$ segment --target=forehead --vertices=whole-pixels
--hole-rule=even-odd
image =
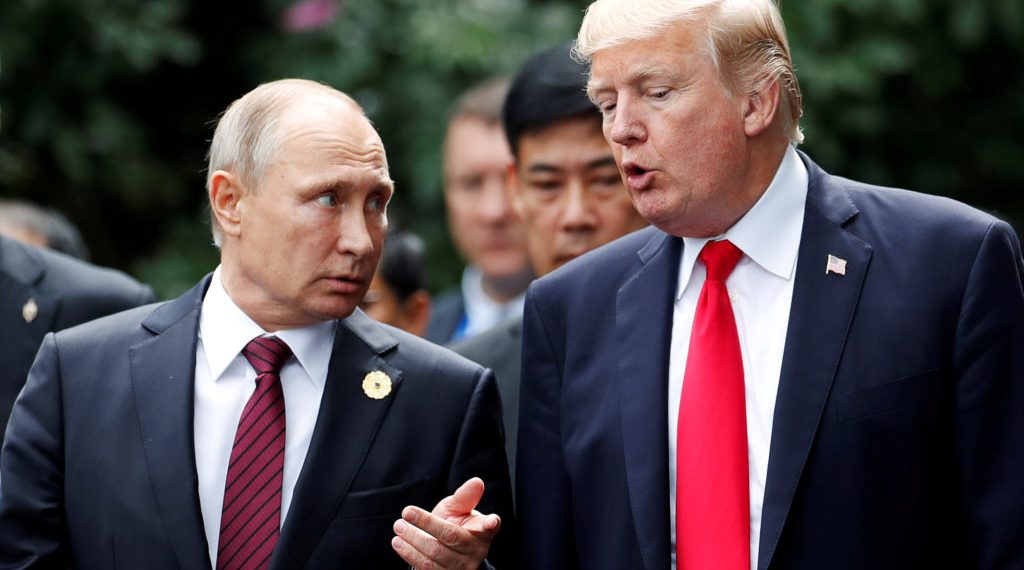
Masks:
[[[511,154],[501,126],[497,123],[490,123],[476,117],[463,117],[452,121],[445,138],[444,161],[446,169],[487,168],[493,166],[502,167],[510,161]]]
[[[318,170],[334,167],[345,167],[358,170],[375,177],[388,178],[388,164],[382,141],[367,119],[355,108],[342,101],[324,97],[312,101],[294,105],[283,111],[279,119],[280,147],[276,162],[292,166]]]
[[[566,167],[577,164],[586,164],[599,159],[612,156],[612,149],[603,135],[601,117],[588,115],[564,120],[535,131],[527,131],[519,137],[519,166],[524,169],[541,163],[552,166]]]
[[[627,41],[598,51],[592,56],[591,73],[587,88],[592,95],[597,90],[611,88],[620,83],[639,83],[647,79],[684,74],[707,57],[705,28],[702,23],[680,20],[660,33],[647,38]]]

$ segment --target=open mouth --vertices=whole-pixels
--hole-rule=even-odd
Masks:
[[[655,171],[644,167],[634,162],[629,161],[622,164],[622,169],[625,175],[626,183],[631,190],[638,191],[642,191],[646,189],[651,185],[653,176]]]
[[[627,177],[639,177],[650,171],[646,169],[635,163],[627,163],[623,165],[623,169]]]

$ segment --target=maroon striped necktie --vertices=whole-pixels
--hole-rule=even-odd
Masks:
[[[235,437],[227,473],[217,556],[217,570],[252,569],[266,568],[278,539],[280,526],[282,484],[285,446],[285,403],[278,372],[293,353],[284,342],[272,336],[254,338],[241,352],[257,372],[256,388],[243,409]]]

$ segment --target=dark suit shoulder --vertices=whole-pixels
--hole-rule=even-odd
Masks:
[[[877,233],[903,234],[912,233],[916,238],[931,237],[942,239],[958,238],[967,235],[983,235],[993,224],[1002,223],[995,216],[953,199],[899,188],[878,186],[826,174],[825,188],[836,185],[844,190],[860,214],[853,220],[852,227],[864,226],[867,220]],[[921,231],[934,233],[932,235],[921,235]]]
[[[143,328],[142,323],[156,310],[168,304],[168,301],[136,307],[108,315],[56,332],[57,343],[63,349],[74,347],[81,347],[87,350],[93,350],[112,345],[127,347],[153,335]]]
[[[8,240],[3,243],[3,256],[5,270],[35,277],[30,285],[40,292],[60,298],[61,302],[54,328],[60,329],[104,315],[140,305],[154,300],[153,290],[118,270],[96,266],[61,253],[34,247]]]
[[[463,317],[465,310],[464,299],[460,288],[453,288],[443,292],[433,299],[430,319],[425,334],[425,338],[432,342],[439,344],[447,343],[452,337]]]
[[[650,257],[670,245],[678,239],[650,226],[622,237],[587,253],[533,282],[529,288],[528,301],[531,296],[539,305],[542,312],[553,312],[555,305],[561,307],[570,306],[586,312],[593,312],[596,307],[607,306],[615,301],[615,296],[624,283],[631,279]]]
[[[496,355],[505,353],[514,347],[518,348],[521,339],[523,319],[521,315],[508,319],[489,329],[473,337],[452,344],[448,347],[453,351],[483,365],[494,368],[488,361],[495,359]]]

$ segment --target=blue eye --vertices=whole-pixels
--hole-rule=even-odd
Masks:
[[[367,207],[372,210],[382,210],[384,206],[384,202],[382,198],[378,197],[374,197],[369,199],[367,203]]]
[[[319,205],[327,207],[333,207],[337,205],[336,197],[332,194],[325,194],[316,197],[316,201]]]

